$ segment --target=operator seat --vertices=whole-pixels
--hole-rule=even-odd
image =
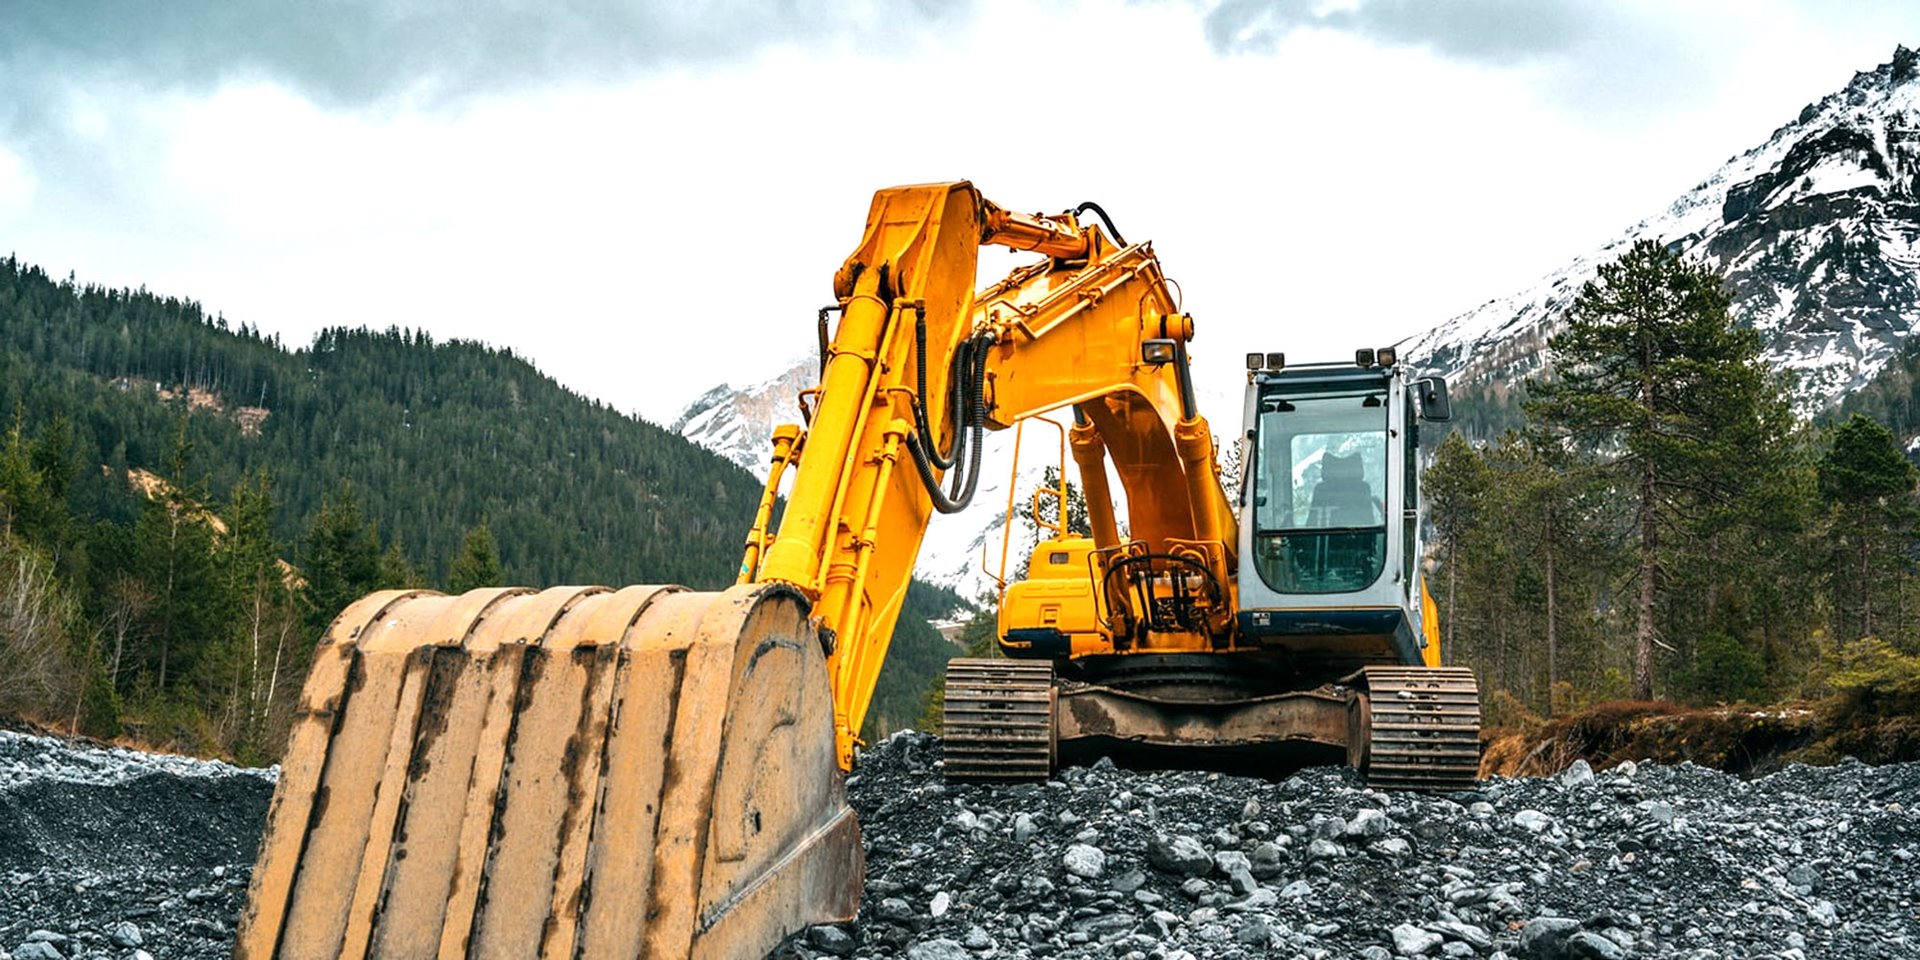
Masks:
[[[1317,522],[1336,527],[1360,527],[1376,525],[1381,522],[1380,513],[1370,487],[1364,480],[1362,459],[1359,454],[1344,457],[1328,454],[1322,458],[1321,478],[1314,488],[1310,503],[1310,512]]]

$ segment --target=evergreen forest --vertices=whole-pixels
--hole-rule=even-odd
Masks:
[[[258,763],[276,757],[313,644],[335,613],[366,591],[399,586],[459,590],[497,584],[670,582],[707,590],[731,584],[761,485],[741,468],[657,426],[566,389],[509,351],[405,329],[329,328],[302,349],[206,310],[192,300],[57,280],[12,256],[0,262],[0,714]],[[917,715],[925,686],[951,648],[925,621],[963,606],[952,593],[915,583],[875,699],[869,733]]]
[[[1423,479],[1431,526],[1428,584],[1438,604],[1447,659],[1477,668],[1493,723],[1554,715],[1609,699],[1666,700],[1698,705],[1839,697],[1876,713],[1920,709],[1920,477],[1899,440],[1920,430],[1914,416],[1920,358],[1910,357],[1836,411],[1808,423],[1790,414],[1791,381],[1761,362],[1759,336],[1731,314],[1724,282],[1711,269],[1643,240],[1606,267],[1582,291],[1547,347],[1551,376],[1520,385],[1502,418],[1474,415],[1463,430],[1440,433]],[[1495,418],[1511,425],[1490,438],[1480,430]]]

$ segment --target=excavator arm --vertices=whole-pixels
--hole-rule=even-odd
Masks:
[[[988,203],[966,182],[886,189],[876,194],[860,244],[834,277],[838,326],[823,347],[821,384],[803,395],[807,425],[775,431],[773,469],[734,588],[706,594],[665,586],[479,590],[455,597],[415,591],[374,593],[344,610],[319,642],[289,742],[236,939],[235,957],[733,958],[759,956],[805,924],[850,918],[858,908],[864,860],[843,781],[930,516],[965,505],[979,476],[982,432],[1069,404],[1079,413],[1072,439],[1103,547],[1189,554],[1230,585],[1235,523],[1216,476],[1209,430],[1194,410],[1183,348],[1192,324],[1178,312],[1151,251],[1068,216],[1024,216]],[[1036,252],[1046,258],[975,294],[977,253],[986,242]],[[1106,489],[1108,455],[1127,495],[1132,541],[1121,545]],[[777,531],[771,522],[783,473],[794,478]]]
[[[1150,552],[1191,551],[1229,592],[1237,523],[1219,480],[1210,430],[1195,408],[1185,349],[1193,324],[1178,308],[1150,245],[1126,245],[1073,215],[1010,214],[962,182],[893,188],[876,193],[862,241],[835,276],[840,321],[825,355],[820,386],[809,392],[811,419],[797,441],[777,439],[776,459],[794,463],[797,471],[777,535],[758,525],[750,536],[743,580],[791,585],[815,600],[815,614],[830,632],[837,753],[842,767],[849,766],[928,522],[936,511],[962,508],[979,476],[981,432],[1071,405],[1077,416],[1071,439],[1100,547],[1120,545],[1105,461],[1110,456],[1126,496],[1130,535]],[[975,293],[977,251],[986,243],[1039,252],[1044,258]],[[768,504],[781,480],[769,481]]]

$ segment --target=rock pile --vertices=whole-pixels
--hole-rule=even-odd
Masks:
[[[1190,772],[1129,772],[1106,764],[1066,770],[1044,785],[945,785],[936,738],[902,733],[865,754],[848,787],[868,840],[868,889],[856,923],[811,928],[776,951],[781,958],[906,957],[918,960],[1065,957],[1189,960],[1242,957],[1321,958],[1472,957],[1549,960],[1673,957],[1701,959],[1920,958],[1920,764],[1789,769],[1749,782],[1694,766],[1622,768],[1597,774],[1580,764],[1556,778],[1493,780],[1476,792],[1443,798],[1369,791],[1344,769],[1310,770],[1277,782]],[[272,786],[272,772],[85,747],[0,732],[0,960],[226,957]]]
[[[273,771],[246,770],[219,763],[119,749],[103,749],[0,731],[0,957],[31,960],[227,957],[273,785]]]
[[[1920,956],[1920,765],[1795,767],[1753,782],[1690,766],[1593,771],[1581,762],[1557,778],[1491,781],[1474,793],[1442,798],[1367,790],[1346,769],[1309,770],[1278,782],[1190,772],[1131,773],[1106,763],[1065,771],[1047,783],[1003,786],[942,783],[938,739],[909,732],[869,750],[849,784],[868,842],[868,891],[857,923],[812,929],[781,949],[787,957],[906,957],[923,960],[1041,957],[1221,958],[1266,956],[1387,960],[1394,957],[1621,958],[1906,958]]]

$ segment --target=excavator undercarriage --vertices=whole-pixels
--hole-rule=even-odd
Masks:
[[[949,661],[944,699],[944,772],[948,780],[981,781],[1045,780],[1062,763],[1085,762],[1100,756],[1141,768],[1197,768],[1264,777],[1280,777],[1302,767],[1348,763],[1376,787],[1442,792],[1471,788],[1477,778],[1479,762],[1478,687],[1470,671],[1460,668],[1374,666],[1313,688],[1264,693],[1248,687],[1245,666],[1216,656],[1121,657],[1098,683],[1056,674],[1052,663],[1000,658],[965,658]],[[1086,664],[1070,664],[1073,676],[1087,677]]]

